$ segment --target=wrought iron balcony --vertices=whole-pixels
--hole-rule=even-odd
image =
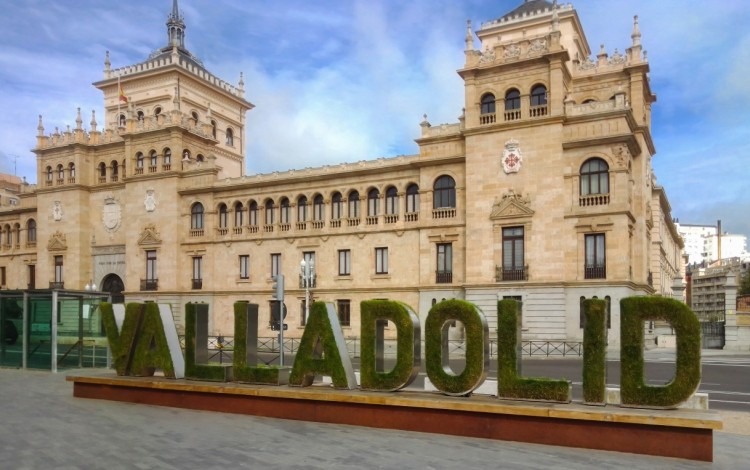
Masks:
[[[501,266],[496,266],[496,273],[495,280],[496,282],[507,281],[528,281],[528,272],[529,270],[528,265],[521,267],[513,267],[505,268]]]
[[[140,290],[143,291],[157,291],[158,289],[158,279],[141,279],[140,284]]]
[[[194,290],[198,290],[202,289],[202,279],[192,279],[192,289]]]
[[[596,265],[594,266],[585,266],[584,271],[585,269],[585,279],[606,279],[606,265]]]
[[[452,283],[452,272],[438,271],[436,273],[436,283],[442,284],[443,283]]]
[[[55,281],[50,281],[49,284],[49,288],[52,289],[64,289],[64,282],[60,281],[59,282]]]

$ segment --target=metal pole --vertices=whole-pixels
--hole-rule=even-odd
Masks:
[[[310,309],[309,300],[310,299],[309,292],[309,272],[310,268],[309,263],[306,263],[304,270],[305,271],[303,275],[304,279],[305,291],[305,324],[306,326],[309,316],[309,307]]]

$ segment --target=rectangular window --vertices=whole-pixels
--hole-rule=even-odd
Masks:
[[[275,277],[281,273],[281,254],[277,253],[273,254],[271,254],[271,277]]]
[[[249,279],[249,255],[239,255],[239,271],[240,279]]]
[[[524,261],[524,227],[509,227],[502,229],[503,250],[502,281],[526,280]]]
[[[606,279],[606,265],[605,238],[605,234],[587,234],[585,237],[585,279]]]
[[[349,276],[351,273],[351,251],[347,249],[348,250],[338,250],[338,272],[339,276]]]
[[[202,257],[192,257],[192,289],[202,289]]]
[[[436,283],[452,283],[452,244],[448,243],[449,244],[437,244],[436,248],[437,250],[437,260],[436,279]]]
[[[156,250],[146,250],[146,281],[153,281],[157,279],[157,270],[156,272],[157,264],[157,254]]]
[[[35,265],[29,265],[28,268],[28,278],[29,280],[28,285],[28,289],[35,289]]]
[[[375,274],[388,274],[388,248],[375,248]]]
[[[6,267],[0,267],[0,284],[1,286],[5,286],[6,284]]]
[[[54,257],[55,277],[55,282],[60,283],[64,282],[63,273],[63,255],[57,255]]]
[[[341,326],[350,326],[350,304],[351,304],[350,300],[346,300],[338,299],[337,302],[337,308],[339,320]]]

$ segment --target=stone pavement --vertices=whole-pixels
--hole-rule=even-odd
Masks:
[[[373,469],[450,469],[461,468],[564,469],[651,468],[667,469],[747,468],[750,451],[750,436],[715,432],[715,462],[711,464],[674,459],[609,452],[346,426],[292,421],[76,398],[72,397],[72,384],[65,381],[65,374],[7,369],[0,369],[0,402],[3,406],[0,427],[0,469],[217,469],[240,468],[269,469],[339,469],[350,468]],[[102,371],[70,371],[76,375]]]

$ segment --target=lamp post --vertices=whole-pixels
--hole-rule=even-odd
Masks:
[[[314,276],[314,264],[312,259],[308,262],[303,258],[300,263],[300,270],[304,285],[305,289],[305,316],[304,320],[306,325],[309,316],[309,312],[310,308],[309,301],[310,300],[309,289],[312,283],[312,280]]]

